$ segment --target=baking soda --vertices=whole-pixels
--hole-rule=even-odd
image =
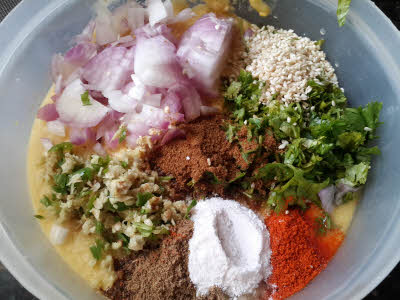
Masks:
[[[270,263],[271,251],[269,245],[269,234],[264,224],[253,211],[232,200],[224,200],[220,198],[210,198],[198,203],[193,210],[192,219],[194,223],[194,232],[189,244],[189,261],[188,266],[191,280],[196,286],[198,295],[206,295],[211,287],[215,286],[220,288],[228,295],[233,298],[252,293],[256,290],[261,280],[267,279],[272,270]]]

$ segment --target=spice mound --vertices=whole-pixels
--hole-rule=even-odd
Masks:
[[[269,248],[269,235],[263,223],[254,212],[234,201],[220,198],[210,198],[198,203],[194,209],[192,219],[194,223],[194,230],[193,235],[189,242],[189,268],[190,278],[196,286],[199,295],[207,295],[211,287],[216,286],[220,288],[232,298],[252,293],[256,290],[260,282],[271,274],[271,269],[269,262],[271,252]]]
[[[205,298],[196,298],[196,289],[189,279],[188,264],[188,258],[189,248],[188,243],[193,231],[193,222],[189,220],[184,220],[179,222],[176,226],[172,228],[170,236],[162,240],[160,246],[155,249],[148,249],[144,250],[140,253],[133,253],[131,256],[115,261],[115,269],[120,277],[111,289],[104,292],[105,295],[111,299],[152,300],[172,299],[181,300],[192,299],[223,300],[227,298],[220,289],[214,288],[210,294]]]
[[[270,239],[272,254],[271,261],[273,272],[268,281],[270,285],[275,287],[276,291],[272,295],[272,299],[284,299],[303,289],[306,285],[326,267],[328,261],[323,255],[317,246],[314,239],[314,229],[304,218],[298,210],[293,210],[288,214],[274,215],[267,217],[266,222],[267,227],[270,233]]]

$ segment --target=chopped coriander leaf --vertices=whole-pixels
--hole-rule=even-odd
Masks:
[[[324,213],[323,216],[319,217],[317,217],[315,221],[316,221],[318,227],[317,228],[318,233],[322,235],[325,235],[329,230],[333,228],[332,220],[331,220],[330,216],[326,213]]]
[[[43,196],[40,200],[40,203],[44,205],[46,207],[48,207],[52,205],[51,201],[47,196]]]
[[[90,101],[89,92],[87,91],[81,95],[81,99],[83,107],[84,106],[88,106],[93,104]]]
[[[118,239],[122,241],[125,246],[127,246],[129,243],[130,238],[126,235],[122,233],[118,233],[117,235]]]
[[[45,219],[45,217],[41,215],[34,215],[35,218],[40,220]]]
[[[54,175],[53,179],[54,181],[53,190],[57,193],[63,194],[63,195],[68,193],[68,185],[67,187],[68,181],[68,175],[64,173],[60,173],[62,174],[58,174]]]
[[[119,143],[121,143],[126,139],[127,133],[127,128],[124,126],[122,126],[120,130],[119,139]]]
[[[153,226],[150,226],[143,223],[135,222],[133,224],[136,228],[141,234],[144,237],[150,237],[154,229]]]
[[[90,214],[89,213],[92,209],[94,207],[94,203],[97,198],[97,195],[95,194],[93,194],[89,199],[86,206],[86,214]]]
[[[233,183],[244,177],[246,174],[245,172],[238,172],[235,177],[234,179],[233,177],[233,179],[229,181],[229,184]]]
[[[103,223],[102,223],[98,221],[96,221],[95,231],[98,235],[102,235],[104,231],[105,228],[104,227]]]
[[[168,182],[172,180],[173,179],[175,178],[172,176],[160,176],[159,179],[161,182]]]
[[[188,207],[187,210],[185,217],[187,219],[189,219],[189,215],[191,211],[193,208],[194,207],[197,205],[197,201],[196,200],[192,200],[192,201]]]
[[[91,168],[86,167],[78,170],[71,174],[71,176],[78,174],[79,174],[82,180],[87,181],[91,181],[94,177],[94,170]]]
[[[96,240],[96,244],[90,247],[90,250],[93,256],[96,260],[100,260],[102,255],[102,252],[104,248],[104,242],[102,240],[98,239]]]
[[[337,17],[339,26],[341,27],[345,24],[347,15],[349,11],[351,2],[351,0],[338,0]]]
[[[123,168],[126,169],[128,168],[128,162],[122,161],[120,163]]]
[[[315,45],[322,47],[324,45],[325,41],[324,39],[321,39],[317,41],[316,40]]]
[[[55,145],[51,148],[50,148],[48,152],[56,152],[60,151],[60,152],[72,150],[73,146],[73,144],[69,142],[65,142]]]
[[[140,207],[144,206],[147,202],[149,200],[155,196],[151,193],[147,192],[145,193],[138,193],[137,196],[136,206],[139,207]]]

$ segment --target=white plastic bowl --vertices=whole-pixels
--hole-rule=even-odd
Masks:
[[[368,0],[353,0],[347,24],[342,29],[337,26],[335,13],[337,0],[280,0],[274,13],[275,18],[262,19],[246,10],[239,12],[257,23],[273,24],[285,28],[292,28],[299,34],[305,34],[316,40],[326,38],[324,47],[332,64],[338,64],[337,73],[340,81],[353,105],[360,105],[372,100],[384,101],[382,118],[385,122],[379,133],[382,155],[375,159],[372,172],[346,241],[326,270],[293,299],[361,299],[377,285],[400,260],[398,248],[400,241],[400,186],[399,182],[400,162],[398,156],[400,144],[400,118],[398,114],[400,99],[400,34],[387,18]],[[2,104],[0,123],[0,179],[1,194],[0,209],[0,258],[3,263],[24,286],[40,299],[96,299],[100,297],[77,275],[73,273],[57,254],[41,232],[38,222],[33,217],[33,212],[26,182],[26,151],[32,123],[39,105],[51,84],[49,73],[51,54],[66,50],[73,35],[78,34],[90,18],[90,8],[94,0],[37,0],[23,2],[0,24],[0,87]],[[320,28],[325,28],[326,35],[321,36]]]

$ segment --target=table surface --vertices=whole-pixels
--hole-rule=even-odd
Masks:
[[[36,298],[20,285],[6,269],[0,264],[0,300],[34,300]],[[400,263],[378,287],[371,292],[364,300],[391,299],[400,299],[400,286],[398,283],[400,279]],[[400,30],[400,0],[373,0],[377,5],[392,21]],[[22,0],[0,0],[0,23],[3,19],[3,18]]]

